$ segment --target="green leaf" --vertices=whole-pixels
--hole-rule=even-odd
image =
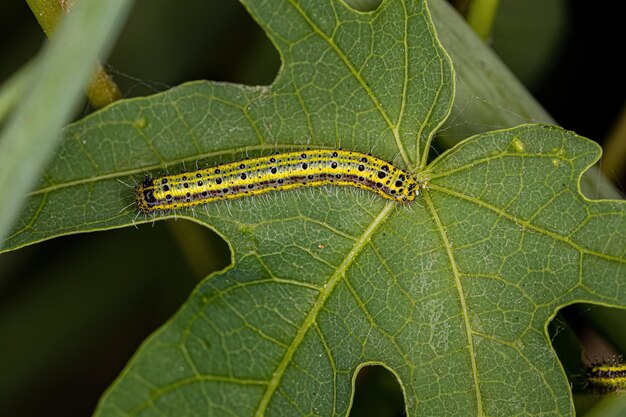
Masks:
[[[574,412],[568,383],[544,329],[559,307],[581,301],[625,306],[624,272],[626,241],[623,202],[585,200],[578,187],[580,176],[601,154],[596,144],[556,127],[530,125],[474,136],[425,166],[431,137],[450,111],[454,89],[452,66],[437,39],[424,2],[386,1],[373,13],[358,13],[338,2],[256,1],[244,3],[275,43],[284,65],[271,87],[251,87],[205,82],[191,83],[145,99],[130,100],[107,108],[67,128],[59,153],[28,202],[28,207],[4,248],[14,248],[62,234],[125,226],[145,219],[133,210],[132,186],[147,170],[154,174],[277,150],[341,146],[386,157],[431,180],[417,203],[401,207],[359,190],[331,187],[276,193],[251,199],[217,203],[175,214],[215,228],[232,245],[234,266],[203,281],[179,312],[146,342],[100,402],[96,416],[148,415],[345,415],[350,405],[355,374],[365,364],[382,364],[396,375],[404,393],[408,415],[568,415]],[[137,260],[157,265],[168,260],[156,257]]]

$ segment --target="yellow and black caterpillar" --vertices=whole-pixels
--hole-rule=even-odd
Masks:
[[[137,205],[140,211],[146,213],[176,209],[203,204],[218,200],[226,200],[261,194],[276,190],[287,190],[302,187],[311,187],[329,185],[351,186],[372,191],[381,196],[401,203],[413,201],[421,189],[420,182],[406,171],[378,158],[357,152],[332,150],[310,150],[284,153],[260,157],[219,165],[209,168],[156,178],[147,177],[135,188]]]
[[[621,356],[617,356],[610,359],[589,366],[587,372],[587,382],[592,389],[602,392],[617,391],[626,391],[626,365],[623,361]]]

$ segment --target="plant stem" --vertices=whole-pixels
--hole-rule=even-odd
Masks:
[[[490,36],[498,7],[499,3],[499,0],[473,0],[469,5],[467,16],[467,22],[482,39],[486,39]]]
[[[63,17],[69,13],[71,9],[78,0],[25,0],[48,38],[52,38],[59,22]],[[117,85],[102,66],[98,64],[87,89],[87,94],[89,102],[94,108],[98,109],[122,98],[122,94]]]
[[[47,37],[50,38],[64,13],[64,11],[59,0],[25,0]]]

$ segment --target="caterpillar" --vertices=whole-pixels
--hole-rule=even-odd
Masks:
[[[607,361],[587,367],[587,381],[590,387],[597,391],[605,392],[614,391],[626,391],[626,364],[622,362],[621,356],[619,356]]]
[[[372,191],[385,198],[403,203],[413,201],[422,187],[417,179],[404,170],[373,156],[351,151],[322,149],[291,152],[259,157],[215,166],[210,168],[153,178],[147,176],[135,189],[137,208],[144,213],[148,213],[183,208],[220,200],[226,200],[261,194],[276,190],[288,190],[301,187],[313,187],[331,184],[343,186],[351,186]]]

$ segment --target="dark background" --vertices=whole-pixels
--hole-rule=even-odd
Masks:
[[[0,256],[0,416],[89,416],[103,392],[120,372],[140,343],[174,313],[197,283],[209,273],[230,265],[230,254],[221,239],[203,227],[183,221],[167,222],[94,234],[63,237]],[[537,1],[503,0],[491,44],[560,125],[603,144],[624,108],[626,93],[623,67],[617,62],[624,53],[623,17],[616,2],[603,2],[595,7],[586,1],[557,1],[559,7],[550,9],[552,24],[532,25],[544,12]],[[107,65],[126,97],[151,94],[190,80],[203,79],[250,84],[270,84],[280,66],[278,55],[269,41],[240,4],[233,0],[201,1],[138,0]],[[0,83],[33,57],[47,41],[25,2],[13,1],[0,4]],[[356,402],[353,414],[392,416],[402,412],[402,396],[394,380],[381,369],[367,368],[359,377]],[[183,235],[211,255],[197,262],[181,239]],[[576,328],[585,327],[584,309],[568,313]],[[149,260],[169,258],[157,268]],[[91,111],[86,103],[79,117]],[[618,189],[625,182],[617,180]]]

